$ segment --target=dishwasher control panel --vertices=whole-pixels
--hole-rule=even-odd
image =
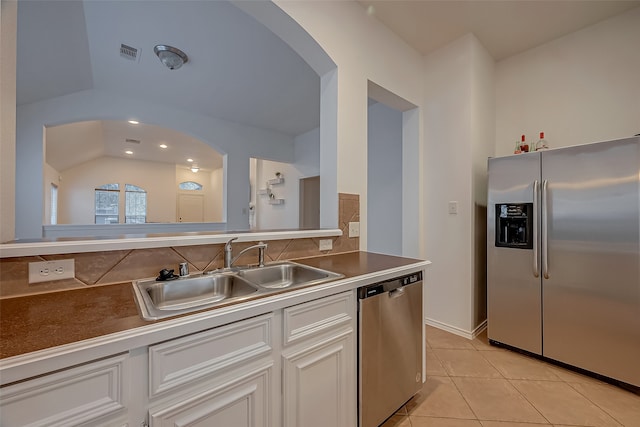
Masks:
[[[402,286],[404,286],[415,283],[422,280],[422,272],[419,272],[408,276],[406,276],[400,279],[402,283]]]
[[[422,281],[422,271],[395,278],[382,282],[377,283],[362,287],[358,289],[358,298],[363,299],[391,291],[395,289]]]

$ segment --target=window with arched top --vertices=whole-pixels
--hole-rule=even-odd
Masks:
[[[95,224],[110,224],[119,222],[119,184],[115,183],[107,184],[95,188]]]
[[[184,181],[186,182],[182,182],[178,185],[180,190],[201,191],[203,188],[202,184],[192,181]]]
[[[125,223],[135,223],[140,224],[146,222],[147,200],[147,193],[143,188],[130,184],[125,184]]]

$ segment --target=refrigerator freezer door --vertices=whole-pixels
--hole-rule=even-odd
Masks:
[[[539,227],[539,205],[534,198],[536,187],[535,183],[540,181],[540,153],[530,153],[509,157],[490,159],[488,173],[489,190],[487,212],[487,248],[488,338],[493,340],[538,354],[542,352],[541,295],[541,284],[539,274],[539,237],[534,233]],[[533,212],[532,235],[534,240],[532,248],[499,247],[500,239],[496,240],[496,223],[497,225],[496,205],[507,204],[527,204],[532,203],[534,207]]]
[[[543,279],[543,356],[635,385],[640,386],[640,285],[640,137],[624,140],[593,144],[542,153],[543,180],[547,180],[546,200],[547,240],[541,247],[548,247],[548,253],[542,255],[548,267],[548,279]]]

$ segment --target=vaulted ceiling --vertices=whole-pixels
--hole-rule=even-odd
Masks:
[[[30,1],[18,2],[18,64],[17,93],[19,105],[90,88],[100,89],[137,97],[236,122],[274,130],[290,135],[296,135],[317,126],[319,119],[319,77],[292,49],[257,21],[226,1]],[[156,44],[168,44],[183,50],[189,57],[189,62],[177,70],[170,70],[162,65],[152,50]],[[131,61],[120,56],[121,43],[138,49],[139,60]]]
[[[17,103],[23,105],[88,89],[98,89],[145,100],[204,115],[271,130],[294,136],[319,126],[319,77],[292,49],[262,25],[229,2],[209,0],[200,1],[180,0],[119,1],[99,0],[77,1],[49,0],[21,0],[18,6]],[[425,55],[472,31],[497,61],[640,5],[640,1],[595,0],[554,1],[536,0],[488,1],[483,0],[451,1],[358,0],[365,14],[375,17],[418,51]],[[162,65],[152,50],[156,44],[168,44],[184,50],[189,57],[188,63],[178,70],[170,70]],[[134,60],[126,59],[119,53],[122,44],[136,48],[139,56]],[[124,133],[117,137],[121,139],[131,137]],[[118,126],[125,133],[128,127]]]

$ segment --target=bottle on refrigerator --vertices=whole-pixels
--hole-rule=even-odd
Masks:
[[[523,153],[529,152],[529,147],[528,143],[526,143],[525,139],[525,135],[522,135],[521,138],[520,146],[521,152],[525,152]]]
[[[549,149],[549,147],[548,143],[544,138],[544,132],[540,132],[539,136],[539,140],[537,142],[535,146],[535,149],[536,151]]]
[[[520,141],[516,141],[515,149],[514,150],[514,154],[521,154],[522,152],[521,148]]]

